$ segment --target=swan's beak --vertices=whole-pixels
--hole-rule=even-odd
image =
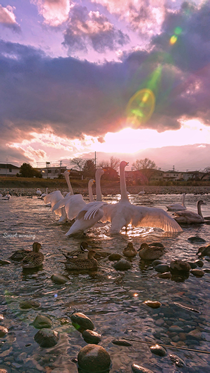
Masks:
[[[130,165],[129,164],[129,162],[125,162],[127,163],[126,166]]]

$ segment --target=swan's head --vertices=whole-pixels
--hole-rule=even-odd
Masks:
[[[96,175],[102,176],[104,173],[103,167],[102,169],[101,167],[96,170]]]
[[[92,188],[92,186],[95,182],[95,180],[93,179],[91,179],[89,180],[89,184]]]
[[[120,166],[121,168],[125,168],[129,163],[130,162],[122,161],[121,160]]]
[[[197,205],[206,205],[206,204],[203,200],[199,200],[197,203]]]

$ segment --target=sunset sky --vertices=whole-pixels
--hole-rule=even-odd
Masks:
[[[57,0],[0,0],[0,163],[12,163],[18,165],[27,162],[35,166],[42,162],[63,160],[68,165],[73,157],[93,157],[96,151],[98,162],[114,156],[130,162],[147,157],[155,161],[156,165],[164,170],[171,169],[174,165],[179,171],[203,169],[210,166],[210,1],[152,0],[87,0],[83,1]]]

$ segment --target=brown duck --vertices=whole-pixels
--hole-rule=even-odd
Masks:
[[[75,258],[68,258],[66,262],[65,261],[65,266],[67,270],[97,270],[98,266],[98,263],[96,259],[94,258],[95,252],[94,250],[90,250],[89,252],[88,250],[88,258],[83,258],[79,257]]]
[[[88,258],[88,244],[85,242],[81,242],[80,247],[79,249],[73,250],[69,252],[65,253],[61,250],[60,250],[67,260],[74,258]]]
[[[31,269],[36,268],[41,266],[44,260],[44,254],[38,251],[41,249],[41,244],[37,242],[34,242],[33,245],[33,251],[32,251],[25,256],[22,261],[22,265],[23,269]]]
[[[131,258],[136,256],[137,255],[137,251],[134,247],[132,242],[129,242],[126,248],[124,248],[123,253],[124,256],[129,257]]]

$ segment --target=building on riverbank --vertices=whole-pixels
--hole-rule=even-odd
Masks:
[[[1,163],[0,166],[0,176],[16,176],[18,172],[19,174],[20,168],[14,165],[7,163]]]

